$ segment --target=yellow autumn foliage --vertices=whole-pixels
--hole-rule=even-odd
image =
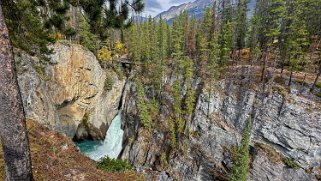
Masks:
[[[250,57],[250,49],[248,48],[244,48],[246,49],[242,49],[241,52],[241,58],[245,60],[248,60]]]
[[[63,40],[64,39],[64,35],[58,32],[56,33],[50,34],[50,37],[56,40]]]
[[[100,61],[106,61],[111,62],[113,58],[112,56],[112,52],[111,51],[106,48],[108,47],[104,47],[102,48],[98,51],[97,56]]]
[[[115,47],[117,48],[115,49],[119,51],[124,49],[124,45],[122,43],[118,42],[117,42]]]

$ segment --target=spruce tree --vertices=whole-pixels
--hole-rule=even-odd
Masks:
[[[182,91],[181,86],[182,86],[179,80],[175,80],[173,84],[173,96],[174,100],[173,107],[173,115],[174,119],[176,122],[178,133],[183,133],[185,123],[181,116],[182,111],[181,107],[182,95]]]
[[[252,124],[251,120],[248,120],[243,131],[241,146],[238,149],[238,151],[236,157],[233,162],[233,166],[231,170],[230,181],[247,181],[247,180],[249,169],[250,160],[249,147],[251,136],[252,128]]]
[[[232,34],[233,22],[229,21],[227,21],[227,23],[221,26],[223,26],[223,27],[219,36],[220,52],[220,59],[219,64],[221,71],[221,73],[223,73],[225,69],[226,69],[231,58],[230,58],[232,47],[232,39],[233,35]]]
[[[304,53],[307,48],[309,44],[308,31],[307,31],[305,23],[299,18],[302,17],[303,9],[303,5],[300,0],[293,0],[293,1],[287,3],[289,14],[288,12],[288,17],[290,22],[289,27],[287,29],[287,35],[285,41],[287,45],[289,57],[290,61],[289,62],[290,66],[289,69],[291,72],[289,83],[289,87],[291,85],[292,79],[293,71],[297,71],[301,69],[302,67],[301,61],[303,61]]]
[[[137,94],[138,94],[137,98],[138,103],[139,117],[141,122],[146,129],[151,129],[151,117],[147,106],[145,102],[145,97],[146,97],[143,85],[142,84],[139,80],[136,81],[137,89]]]
[[[229,62],[233,44],[233,27],[234,25],[232,13],[233,14],[231,1],[223,1],[222,4],[222,10],[221,25],[219,37],[220,51],[220,59],[219,63],[220,71],[222,74],[228,65],[228,61]]]
[[[186,108],[186,114],[189,120],[190,120],[194,109],[195,101],[195,91],[193,88],[193,84],[192,84],[194,76],[192,75],[194,74],[193,67],[194,67],[193,60],[188,57],[186,57],[185,62],[185,83],[187,91],[186,92],[185,104]]]
[[[284,16],[285,11],[286,12],[284,0],[270,0],[267,2],[261,1],[259,5],[262,9],[261,8],[260,21],[260,30],[258,30],[262,33],[261,35],[260,42],[264,52],[263,62],[262,69],[261,80],[263,83],[263,88],[265,85],[265,75],[267,63],[269,56],[272,51],[273,54],[275,48],[277,48],[277,44],[275,42],[280,34],[281,33],[280,26],[280,22]]]
[[[238,0],[237,10],[237,14],[235,26],[236,41],[235,48],[237,50],[239,50],[238,59],[240,58],[240,53],[243,48],[245,48],[245,41],[247,29],[247,8],[248,0]]]

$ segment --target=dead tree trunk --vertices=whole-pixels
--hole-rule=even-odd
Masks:
[[[321,75],[321,63],[320,61],[319,70],[319,71],[313,84],[310,90],[310,92],[313,92],[315,88],[319,78]]]
[[[0,135],[4,154],[6,181],[28,181],[32,180],[31,159],[28,139],[27,135],[25,118],[22,101],[18,86],[14,63],[13,51],[5,21],[2,11],[0,0],[0,104]]]
[[[288,85],[290,87],[292,85],[293,71],[291,69],[290,77]]]

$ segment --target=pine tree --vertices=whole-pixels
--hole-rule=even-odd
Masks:
[[[48,55],[52,52],[47,48],[48,43],[54,43],[54,39],[50,37],[50,30],[45,28],[45,23],[39,15],[39,11],[37,8],[39,4],[35,1],[24,0],[22,1],[2,1],[3,12],[13,46],[21,49],[32,55],[39,55],[43,60],[46,56],[42,55]]]
[[[119,2],[118,0],[94,0],[96,1],[88,0],[81,0],[77,1],[72,1],[75,6],[80,6],[83,10],[88,18],[88,22],[91,26],[91,31],[102,38],[102,39],[106,39],[106,33],[105,28],[114,28],[121,29],[125,27],[129,27],[132,21],[127,21],[129,14],[130,8],[137,13],[141,12],[144,8],[144,3],[140,0],[134,0],[131,2],[127,1],[123,1]]]
[[[193,73],[194,75],[193,68],[193,60],[188,57],[186,57],[185,64],[185,83],[187,91],[186,92],[185,104],[186,108],[186,114],[190,120],[194,109],[195,101],[195,92],[193,88],[192,82],[193,80]]]
[[[151,118],[150,114],[148,110],[148,108],[145,102],[145,97],[146,97],[145,93],[144,88],[141,82],[139,81],[140,80],[136,81],[137,86],[138,102],[139,117],[141,122],[146,129],[151,129]]]
[[[197,63],[198,71],[197,71],[200,77],[202,77],[204,80],[206,77],[207,71],[206,66],[208,59],[209,61],[210,55],[210,44],[212,28],[212,21],[211,8],[206,8],[205,10],[204,17],[203,17],[201,25],[198,32],[198,58]]]
[[[183,52],[185,40],[184,42],[184,33],[182,24],[182,20],[181,16],[174,18],[172,29],[172,35],[173,51],[172,55],[173,59],[173,73],[176,73],[176,77],[177,77],[182,74],[180,67],[181,69],[181,64],[183,60],[183,58],[184,52]]]
[[[158,70],[155,74],[155,80],[154,89],[156,93],[159,98],[159,103],[161,100],[161,95],[162,83],[162,79],[165,73],[164,72],[165,61],[167,57],[167,42],[166,25],[164,21],[163,21],[161,17],[157,26],[157,38],[156,42],[157,52],[156,68]]]
[[[231,1],[222,1],[222,8],[221,27],[219,36],[220,52],[220,59],[219,63],[220,71],[222,74],[228,65],[228,61],[229,62],[233,44],[233,27],[234,25],[232,13],[233,14]]]
[[[252,124],[251,120],[248,120],[246,123],[245,128],[243,132],[241,145],[238,149],[238,151],[236,157],[233,162],[233,166],[231,170],[230,181],[247,181],[247,180],[249,169],[250,160],[249,147],[251,136],[252,128]]]
[[[100,40],[97,36],[90,31],[90,26],[83,16],[79,14],[78,13],[79,19],[79,39],[80,44],[87,48],[95,54],[96,54],[99,48]]]
[[[197,28],[195,16],[192,16],[192,17],[188,24],[187,31],[187,39],[186,46],[187,48],[186,53],[190,58],[195,59],[196,53],[196,34]]]
[[[232,47],[232,33],[233,23],[230,21],[228,21],[223,27],[220,34],[219,38],[220,50],[220,58],[219,65],[221,73],[223,73],[226,68],[227,67],[230,60],[230,58]]]
[[[289,9],[289,13],[287,14],[291,17],[288,17],[290,22],[291,22],[287,30],[287,38],[285,39],[288,49],[290,61],[289,60],[291,75],[290,74],[289,87],[292,83],[292,79],[293,71],[297,71],[301,69],[302,64],[300,64],[304,56],[304,53],[307,48],[309,43],[308,40],[308,32],[306,28],[306,26],[304,22],[300,20],[300,18],[303,12],[303,7],[300,1],[301,0],[294,0],[290,2],[288,2]]]
[[[235,49],[238,50],[239,50],[238,59],[240,58],[240,53],[243,48],[245,48],[245,41],[247,29],[247,8],[248,0],[238,0],[237,13],[236,21],[235,25],[236,42]]]
[[[206,81],[208,86],[206,89],[207,92],[209,97],[208,96],[208,101],[210,101],[214,82],[218,77],[220,70],[219,64],[220,62],[220,47],[218,43],[219,37],[219,32],[218,26],[216,22],[216,12],[217,6],[216,1],[215,1],[211,10],[211,25],[209,41],[209,56],[207,60],[205,70],[206,74],[205,81]],[[207,115],[208,117],[209,115],[209,104],[208,102]]]
[[[173,115],[176,122],[178,133],[183,133],[185,123],[181,116],[182,111],[181,108],[182,95],[181,84],[179,80],[175,80],[173,84],[173,96],[174,100],[173,107]]]
[[[271,52],[275,49],[277,44],[275,42],[280,34],[281,33],[280,26],[280,22],[284,16],[285,10],[286,12],[284,0],[270,0],[267,2],[261,1],[259,5],[259,6],[264,9],[261,10],[262,14],[260,16],[260,31],[262,32],[261,36],[261,40],[260,42],[262,47],[265,54],[263,58],[262,73],[261,80],[263,83],[263,88],[265,85],[265,73],[268,59]],[[266,3],[268,4],[263,4]]]

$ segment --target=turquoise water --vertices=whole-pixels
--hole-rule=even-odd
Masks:
[[[103,157],[107,156],[110,158],[117,158],[120,153],[122,149],[123,133],[124,133],[122,129],[121,128],[121,113],[120,111],[114,119],[113,119],[111,124],[106,134],[106,137],[104,141],[86,141],[78,143],[77,144],[77,145],[82,153],[83,153],[92,159],[97,161],[98,160]]]

